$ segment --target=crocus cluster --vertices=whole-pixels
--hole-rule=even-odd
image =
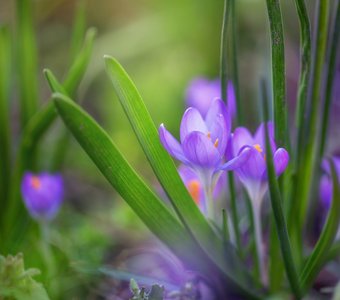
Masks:
[[[213,205],[217,180],[224,171],[234,171],[238,179],[246,189],[252,204],[255,226],[255,234],[258,252],[262,254],[262,236],[260,212],[264,196],[268,188],[267,177],[266,159],[267,155],[272,155],[277,177],[286,169],[289,161],[289,153],[283,148],[277,148],[274,138],[274,128],[271,122],[260,125],[253,136],[246,127],[238,127],[232,132],[231,124],[235,109],[235,97],[231,82],[228,86],[228,98],[227,105],[218,98],[220,85],[217,81],[210,81],[200,78],[192,82],[187,91],[187,103],[191,105],[184,113],[180,127],[180,143],[168,132],[163,123],[159,128],[160,141],[169,153],[186,167],[181,166],[179,171],[183,180],[194,200],[208,217],[213,218],[215,213]],[[266,153],[265,132],[265,125],[268,129],[271,153]],[[263,257],[259,257],[262,278],[265,282]]]
[[[221,99],[216,98],[212,102],[204,119],[198,109],[191,107],[186,110],[183,116],[180,127],[180,143],[173,137],[163,124],[159,127],[159,133],[162,144],[171,155],[192,169],[197,175],[204,187],[207,201],[207,212],[210,218],[214,218],[214,212],[212,196],[212,192],[217,181],[223,170],[232,170],[237,168],[247,161],[250,153],[250,149],[246,148],[229,160],[224,159],[227,147],[230,142],[231,130],[231,122],[227,108]]]
[[[21,185],[21,193],[26,207],[31,216],[38,221],[42,222],[46,222],[51,220],[55,217],[58,212],[63,199],[64,190],[62,177],[58,174],[52,174],[46,173],[34,174],[30,172],[26,172],[23,177]]]

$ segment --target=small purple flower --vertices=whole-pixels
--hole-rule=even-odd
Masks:
[[[266,162],[265,141],[265,129],[264,124],[261,124],[253,137],[247,128],[241,127],[237,128],[232,137],[232,156],[238,155],[244,151],[245,147],[251,153],[247,162],[237,169],[236,172],[240,180],[247,190],[251,199],[254,201],[261,201],[267,189],[267,173]],[[273,156],[274,165],[277,176],[281,175],[287,167],[289,160],[289,153],[283,148],[277,148],[274,139],[274,130],[272,122],[268,122],[268,127],[270,143]]]
[[[34,174],[30,172],[26,172],[23,177],[21,184],[21,191],[24,202],[26,207],[33,218],[40,221],[49,221],[53,219],[58,212],[63,199],[64,190],[62,176],[58,174],[53,175],[46,173]]]
[[[203,173],[210,177],[220,170],[231,170],[243,163],[248,157],[247,151],[244,151],[238,156],[224,164],[224,158],[227,145],[230,135],[230,129],[231,125],[227,110],[222,100],[216,98],[211,105],[204,120],[197,109],[191,107],[186,110],[181,121],[180,132],[180,136],[181,144],[168,132],[163,124],[159,127],[159,133],[161,141],[166,150],[175,158],[193,169],[198,173]]]
[[[320,198],[322,202],[323,207],[327,210],[330,208],[332,200],[333,188],[331,173],[330,164],[328,160],[324,159],[322,163],[322,169],[323,169],[325,173],[321,178],[319,190],[320,196]],[[333,160],[338,177],[340,177],[340,157],[333,157],[332,161]]]
[[[221,98],[221,85],[219,79],[211,80],[201,77],[197,77],[190,82],[186,92],[186,101],[187,107],[194,107],[200,112],[203,117],[205,117],[211,105],[212,101],[216,98]],[[236,100],[234,88],[232,83],[228,81],[227,90],[227,104],[230,116],[232,119],[235,115],[236,111]]]
[[[178,170],[179,173],[183,181],[194,201],[200,208],[205,213],[207,209],[206,197],[204,189],[204,185],[201,181],[197,174],[190,168],[184,165],[181,165]],[[213,192],[213,197],[214,199],[218,198],[226,184],[226,173],[222,173],[217,182]]]
[[[281,148],[277,149],[274,140],[274,130],[273,125],[270,121],[267,125],[268,129],[271,149],[272,154],[267,154],[265,150],[266,149],[265,134],[265,124],[261,124],[257,130],[254,136],[245,128],[241,127],[237,128],[232,136],[232,146],[227,155],[238,155],[246,150],[250,152],[249,159],[241,166],[235,170],[238,177],[246,189],[251,200],[254,218],[255,230],[255,239],[259,257],[261,278],[263,283],[267,283],[267,276],[265,270],[262,236],[261,215],[261,206],[263,198],[268,186],[267,181],[266,155],[273,155],[273,160],[276,173],[278,177],[287,167],[289,160],[289,154],[285,149]]]

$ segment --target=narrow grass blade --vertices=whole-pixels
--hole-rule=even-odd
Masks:
[[[278,237],[280,244],[281,253],[283,260],[285,269],[290,286],[293,293],[297,299],[301,299],[301,289],[299,284],[297,271],[294,262],[289,238],[288,234],[286,221],[284,216],[282,204],[282,200],[276,175],[273,162],[273,157],[269,139],[268,126],[265,126],[266,147],[267,159],[266,158],[267,166],[268,182],[270,195],[270,199]],[[269,121],[268,120],[268,104],[264,101],[263,109],[265,122]]]
[[[300,33],[300,54],[301,58],[300,67],[300,73],[298,89],[296,118],[297,134],[296,146],[297,145],[296,151],[297,161],[300,159],[301,153],[302,148],[305,135],[305,130],[307,122],[307,103],[309,83],[312,64],[311,63],[311,34],[310,23],[306,6],[305,0],[295,0],[295,4],[297,11],[299,19]]]
[[[225,244],[228,240],[229,242],[230,236],[229,232],[228,219],[227,214],[225,209],[222,209],[222,233],[223,241]]]
[[[86,33],[84,44],[81,51],[76,57],[63,83],[63,85],[68,93],[73,96],[76,91],[77,86],[78,87],[89,62],[91,55],[93,47],[94,39],[97,32],[95,28],[90,28]]]
[[[228,39],[227,35],[228,31],[228,22],[231,14],[235,14],[235,5],[234,0],[229,1],[225,0],[224,3],[222,28],[221,35],[220,58],[220,72],[221,90],[221,94],[223,101],[227,102],[227,85],[228,81],[227,66],[227,57]],[[240,254],[241,252],[241,241],[239,225],[239,218],[237,210],[234,179],[233,173],[229,172],[228,175],[228,179],[230,195],[232,223],[236,241],[236,246]],[[238,62],[234,61],[234,75],[237,76],[237,63]],[[235,44],[233,50],[236,51],[236,37],[233,36]],[[237,113],[238,117],[240,112],[237,105]],[[239,103],[239,97],[237,97],[237,104]],[[234,31],[234,24],[232,24],[232,28]],[[235,16],[231,16],[232,19],[236,17]],[[231,20],[235,23],[236,23],[236,20]],[[236,91],[236,85],[235,88]]]
[[[238,61],[238,56],[237,33],[237,29],[236,6],[236,0],[230,0],[230,8],[231,30],[231,46],[232,68],[232,81],[234,86],[236,99],[237,122],[238,125],[241,125],[243,122],[243,111],[241,103],[240,88],[239,82]]]
[[[197,206],[192,199],[181,179],[174,163],[170,156],[161,145],[157,130],[148,112],[142,99],[135,86],[121,65],[112,57],[106,56],[105,58],[107,70],[120,102],[147,157],[158,179],[168,196],[175,210],[181,221],[198,242],[202,248],[210,258],[225,274],[231,282],[235,283],[241,291],[249,293],[245,285],[240,276],[232,270],[225,259],[223,242],[216,234],[208,222],[201,213]]]
[[[24,128],[24,127],[37,110],[38,106],[38,93],[37,70],[38,65],[37,62],[37,45],[34,33],[32,11],[32,1],[28,0],[16,0],[17,16],[17,62],[20,98],[20,107],[21,127]]]
[[[85,13],[86,11],[85,0],[78,0],[76,4],[76,13],[72,31],[71,48],[71,61],[75,60],[82,47],[83,41],[83,37],[85,36],[86,28],[86,18]]]
[[[285,65],[284,40],[282,18],[279,0],[266,0],[269,20],[270,25],[271,39],[272,70],[273,93],[274,105],[275,138],[279,146],[287,146],[287,137],[288,133],[287,126],[287,114],[285,69]]]
[[[228,27],[228,21],[230,13],[230,1],[226,0],[224,0],[223,19],[221,35],[220,57],[220,69],[221,91],[221,96],[224,101],[226,101],[227,97],[227,83],[228,79],[227,72],[227,47],[228,41],[227,37]]]
[[[193,241],[185,229],[164,204],[136,173],[124,158],[105,131],[85,112],[71,100],[65,96],[60,94],[54,94],[53,96],[58,112],[65,124],[91,159],[109,182],[153,233],[180,257],[187,259],[193,266],[197,261],[193,249],[197,250],[197,255],[201,255],[197,244]],[[196,268],[201,267],[197,264]],[[202,262],[202,266],[206,263]]]
[[[327,41],[327,30],[329,10],[329,0],[319,0],[317,9],[318,11],[318,18],[316,42],[314,57],[315,65],[313,69],[311,83],[312,87],[311,110],[308,125],[308,134],[303,152],[297,173],[297,178],[296,189],[293,199],[299,199],[292,208],[290,215],[294,223],[290,222],[292,241],[294,241],[294,247],[299,249],[300,257],[302,256],[302,236],[303,228],[308,207],[308,201],[309,199],[311,186],[314,181],[314,176],[317,164],[319,163],[317,153],[318,149],[317,145],[318,141],[318,131],[321,97],[320,93],[321,89],[323,69],[325,57]]]
[[[327,135],[329,124],[329,115],[333,97],[332,96],[334,78],[337,62],[337,58],[339,55],[340,21],[340,1],[338,0],[335,3],[336,7],[335,8],[336,13],[335,15],[335,19],[333,24],[332,33],[328,50],[328,69],[326,87],[325,97],[325,101],[323,111],[321,133],[319,156],[320,160],[324,153],[327,139]]]
[[[301,285],[305,292],[311,286],[313,281],[316,277],[324,265],[326,258],[329,252],[333,242],[338,230],[340,221],[340,190],[339,181],[334,164],[331,160],[331,169],[333,189],[333,195],[331,208],[330,208],[325,225],[318,241],[314,248],[312,253],[304,266],[300,276],[300,281]]]
[[[0,163],[0,203],[1,207],[0,214],[0,222],[1,224],[3,219],[2,214],[6,208],[6,202],[8,198],[8,193],[10,181],[11,165],[10,166],[11,158],[10,135],[9,116],[10,112],[9,107],[10,87],[11,81],[11,50],[9,28],[0,26],[0,158],[1,156]]]

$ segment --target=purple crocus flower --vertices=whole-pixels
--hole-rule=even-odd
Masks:
[[[263,123],[258,128],[254,136],[250,133],[248,129],[243,127],[236,128],[232,137],[232,156],[238,155],[246,148],[250,153],[248,161],[235,171],[245,187],[251,199],[260,203],[267,189],[267,172],[266,163],[265,142],[265,128]],[[289,159],[289,153],[283,148],[277,148],[274,139],[274,128],[272,122],[268,122],[267,126],[268,126],[269,137],[273,158],[274,165],[277,176],[281,175],[288,165]]]
[[[232,159],[225,163],[225,154],[230,135],[231,122],[225,105],[221,99],[215,99],[212,103],[204,120],[197,109],[191,107],[186,110],[181,121],[180,132],[180,136],[181,144],[168,132],[163,124],[159,127],[159,133],[162,144],[169,153],[169,154],[194,170],[204,185],[204,189],[207,196],[209,205],[208,214],[210,217],[214,217],[213,212],[212,192],[219,176],[222,170],[230,171],[242,165],[248,158],[250,152],[246,149]]]
[[[190,82],[186,91],[186,101],[187,107],[194,107],[200,112],[203,117],[205,117],[212,103],[213,99],[217,98],[221,98],[221,84],[219,79],[211,80],[201,77],[197,77]],[[229,81],[227,85],[227,104],[229,113],[231,118],[235,117],[236,109],[236,99],[233,84]]]
[[[200,208],[204,212],[206,212],[207,206],[205,193],[204,189],[204,185],[201,181],[198,175],[190,168],[184,165],[181,165],[178,170],[179,173],[183,181],[194,201]],[[213,191],[213,197],[214,199],[218,198],[226,184],[226,173],[223,172],[219,178]]]
[[[223,101],[219,99],[214,99],[204,120],[197,109],[191,107],[186,110],[181,121],[180,132],[180,136],[181,144],[170,134],[162,123],[159,129],[159,133],[161,141],[166,150],[175,158],[200,173],[212,175],[217,172],[223,170],[231,170],[245,161],[248,157],[247,151],[244,151],[228,162],[224,164],[224,157],[227,145],[230,135],[230,119]]]
[[[332,182],[330,165],[329,161],[325,159],[322,163],[322,169],[324,170],[325,174],[321,177],[319,190],[321,202],[323,207],[327,210],[330,208],[332,200],[333,190],[333,186]],[[335,167],[338,177],[340,177],[340,157],[333,157],[332,159],[334,163]]]
[[[49,221],[55,217],[58,212],[63,199],[64,190],[62,176],[58,174],[50,174],[46,173],[34,174],[30,172],[26,172],[23,177],[21,184],[21,191],[24,202],[26,207],[33,218],[40,221]]]
[[[250,152],[249,159],[235,171],[239,179],[245,187],[251,200],[253,210],[255,227],[255,236],[259,257],[261,276],[263,283],[267,283],[267,277],[265,271],[264,261],[261,222],[261,205],[263,201],[264,195],[268,187],[267,178],[266,155],[273,155],[273,160],[276,173],[278,177],[287,167],[289,160],[289,154],[285,149],[281,148],[277,149],[274,139],[274,128],[272,123],[268,121],[267,125],[269,134],[269,138],[272,154],[267,154],[265,150],[266,149],[265,134],[265,124],[261,124],[257,130],[254,136],[245,128],[241,127],[237,128],[232,136],[231,155],[238,155],[246,150]]]

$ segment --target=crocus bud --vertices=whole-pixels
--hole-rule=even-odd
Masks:
[[[22,178],[21,189],[22,196],[26,207],[30,214],[33,218],[39,221],[49,221],[53,219],[58,212],[63,199],[64,190],[62,176],[58,174],[50,174],[46,173],[34,174],[30,172],[26,172]]]

